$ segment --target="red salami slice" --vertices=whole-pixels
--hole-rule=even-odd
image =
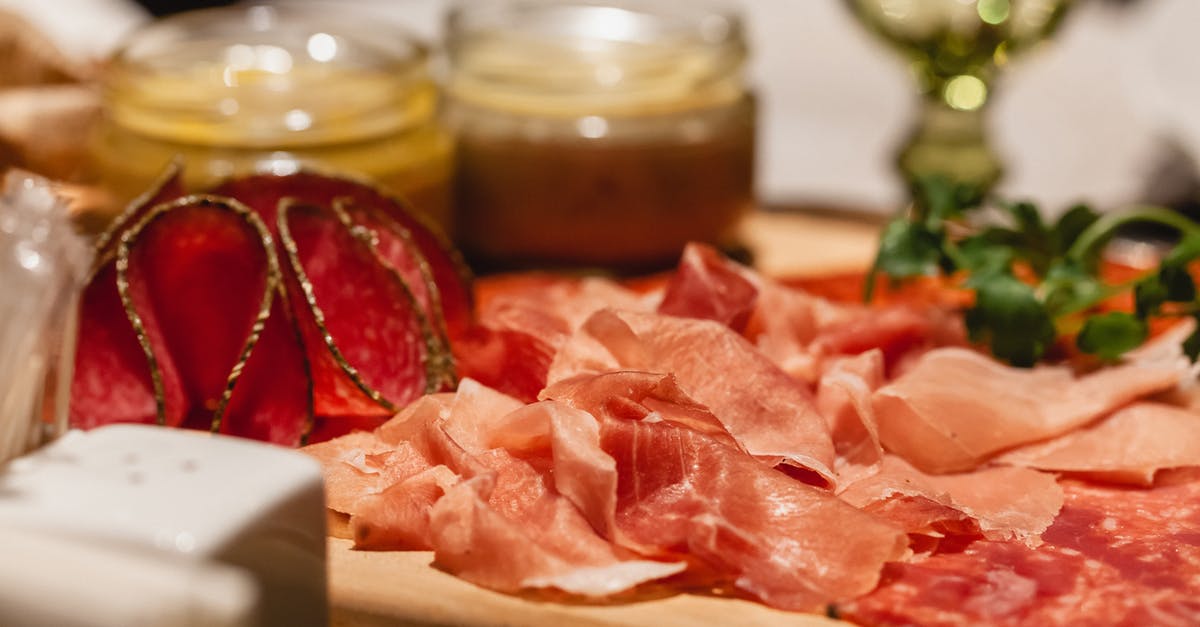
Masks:
[[[109,259],[100,265],[89,280],[81,296],[78,337],[71,389],[70,422],[72,426],[87,429],[111,423],[155,423],[160,421],[174,425],[182,423],[184,410],[183,387],[173,362],[166,356],[151,362],[126,314],[118,289],[115,257],[110,254]],[[160,394],[170,397],[159,402]]]
[[[348,199],[337,199],[334,204],[335,208],[348,216],[353,225],[370,230],[376,253],[402,277],[428,319],[434,332],[442,343],[448,343],[446,324],[442,310],[441,297],[428,262],[420,252],[410,232],[393,219],[377,209],[357,204]]]
[[[961,552],[936,555],[917,563],[888,565],[881,586],[869,595],[840,607],[841,615],[861,625],[1131,625],[1194,625],[1200,622],[1200,505],[1200,481],[1141,490],[1107,488],[1066,483],[1066,504],[1055,523],[1042,535],[1046,543],[1035,550],[1016,542],[975,542]]]
[[[273,283],[270,313],[254,343],[220,421],[221,433],[292,446],[300,444],[312,426],[312,380],[299,330],[293,317],[280,279]]]
[[[471,275],[460,256],[437,227],[406,203],[363,182],[311,171],[301,171],[290,175],[259,174],[231,179],[215,188],[212,193],[236,198],[255,209],[271,227],[275,228],[278,205],[283,198],[293,198],[301,203],[331,208],[336,200],[342,199],[346,206],[372,210],[391,219],[406,230],[429,266],[430,273],[437,287],[450,338],[456,338],[469,326],[472,310]]]
[[[314,411],[321,416],[380,416],[390,414],[425,393],[436,391],[446,379],[441,372],[449,366],[417,302],[395,270],[379,262],[379,258],[366,236],[352,231],[345,216],[333,209],[284,201],[278,214],[280,241],[286,250],[290,271],[285,282],[304,340],[314,380]]]
[[[134,327],[142,336],[147,353],[155,363],[170,360],[177,368],[188,408],[182,425],[200,429],[217,428],[241,369],[234,367],[246,361],[267,318],[278,276],[265,227],[248,209],[211,197],[186,197],[153,210],[123,238],[118,255],[118,286]],[[172,395],[164,390],[167,402],[165,422],[173,423]]]
[[[135,225],[152,209],[159,204],[182,197],[185,193],[182,180],[182,164],[180,160],[172,160],[148,190],[132,201],[103,234],[96,241],[96,257],[99,261],[114,253],[123,234]]]

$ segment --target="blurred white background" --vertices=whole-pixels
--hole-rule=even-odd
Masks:
[[[1009,168],[999,191],[1008,195],[1032,198],[1051,208],[1086,199],[1104,208],[1144,197],[1152,171],[1167,155],[1164,140],[1173,139],[1192,154],[1200,155],[1200,58],[1190,44],[1200,32],[1200,0],[1142,0],[1138,2],[1082,0],[1051,44],[1020,58],[1003,76],[992,104],[993,137]],[[839,1],[833,0],[729,0],[744,7],[753,46],[752,78],[762,101],[759,172],[760,191],[767,204],[819,204],[889,212],[901,199],[901,188],[891,169],[891,153],[906,129],[915,104],[912,86],[901,61],[857,26]],[[125,32],[147,17],[129,0],[0,0],[0,6],[22,12],[76,56],[102,57]],[[342,0],[334,10],[352,3],[400,22],[435,43],[446,0]]]

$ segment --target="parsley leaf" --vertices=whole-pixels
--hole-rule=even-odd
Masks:
[[[1145,320],[1129,313],[1121,312],[1109,312],[1089,317],[1076,339],[1077,345],[1084,352],[1094,354],[1105,360],[1115,360],[1124,353],[1142,344],[1149,335],[1148,325]]]
[[[902,216],[887,224],[867,286],[868,300],[877,275],[885,275],[894,281],[940,274],[975,292],[975,302],[965,313],[971,340],[987,345],[995,356],[1017,365],[1033,365],[1056,342],[1059,332],[1080,329],[1075,341],[1080,350],[1112,360],[1145,341],[1151,317],[1190,315],[1200,324],[1200,296],[1190,266],[1200,258],[1200,225],[1177,213],[1157,207],[1136,207],[1122,212],[1099,214],[1086,205],[1074,205],[1050,225],[1035,205],[1028,202],[1004,203],[986,200],[977,189],[939,176],[918,180],[913,201]],[[1132,283],[1110,286],[1100,275],[1100,262],[1106,245],[1123,224],[1140,221],[1166,225],[1181,233],[1181,240],[1163,258],[1158,269]],[[1131,290],[1134,304],[1133,313],[1099,311],[1099,304],[1109,297]],[[1200,354],[1199,330],[1184,342],[1184,350],[1194,361]],[[998,223],[977,224],[986,215],[1003,217]]]

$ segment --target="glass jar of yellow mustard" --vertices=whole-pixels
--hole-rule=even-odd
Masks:
[[[738,14],[702,0],[508,0],[480,3],[467,0],[450,10],[446,26],[445,122],[455,135],[455,215],[459,240],[469,258],[485,267],[596,266],[626,270],[646,269],[673,263],[686,243],[693,240],[728,246],[735,241],[738,219],[752,206],[756,110],[743,75],[747,49]]]
[[[160,20],[133,34],[112,58],[104,80],[105,115],[93,139],[94,164],[101,181],[119,199],[131,198],[143,191],[173,157],[183,158],[188,187],[202,188],[235,174],[258,171],[284,174],[303,167],[370,177],[449,227],[450,139],[436,120],[437,88],[428,71],[428,49],[397,26],[336,11],[284,6],[253,6],[195,11]]]

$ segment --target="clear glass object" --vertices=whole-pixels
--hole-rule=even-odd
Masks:
[[[450,11],[446,25],[447,62],[445,118],[456,139],[456,218],[459,240],[469,258],[484,267],[601,267],[633,271],[673,263],[683,246],[692,239],[729,247],[735,244],[738,219],[752,206],[756,105],[742,73],[747,52],[740,16],[721,6],[689,0],[505,0],[485,3],[462,2]]]
[[[0,465],[65,431],[76,334],[77,303],[86,271],[91,261],[91,246],[73,230],[65,202],[59,198],[47,180],[12,170],[0,183],[0,316]]]
[[[429,71],[428,49],[394,24],[328,8],[279,6],[239,6],[180,14],[153,23],[129,37],[109,62],[104,81],[105,114],[93,142],[96,169],[103,183],[121,200],[131,199],[146,188],[176,154],[183,158],[188,185],[204,187],[234,174],[255,171],[288,173],[302,166],[368,176],[404,196],[445,225],[449,216],[450,139],[436,121],[437,89]]]
[[[1073,0],[844,0],[861,23],[901,52],[908,60],[922,96],[919,116],[897,156],[898,168],[908,184],[923,175],[940,174],[989,189],[1003,174],[1003,164],[988,141],[985,115],[997,73],[1013,56],[1033,47],[1054,32]]]

